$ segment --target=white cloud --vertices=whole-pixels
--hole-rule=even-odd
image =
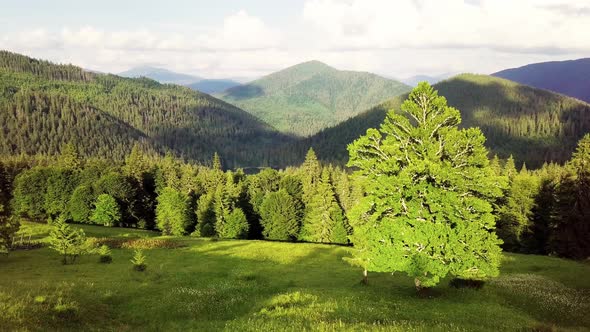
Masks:
[[[348,1],[328,0],[310,0],[305,3],[303,14],[305,20],[322,34],[317,37],[328,42],[325,48],[340,49],[389,49],[406,47],[411,48],[470,48],[479,47],[516,52],[559,50],[566,52],[572,50],[590,51],[590,41],[583,31],[590,31],[590,16],[578,14],[590,7],[590,3],[578,1],[540,0],[483,0],[477,1],[451,0],[400,0],[396,1],[384,0],[352,0]]]
[[[590,0],[344,0],[305,0],[302,12],[292,14],[298,18],[287,23],[270,26],[262,19],[243,10],[237,11],[209,25],[174,25],[167,28],[108,28],[104,26],[66,26],[55,29],[35,28],[14,32],[0,32],[0,48],[60,62],[69,62],[91,69],[112,72],[119,72],[138,65],[148,64],[206,77],[256,77],[306,60],[317,59],[341,69],[370,71],[389,76],[402,77],[418,74],[437,74],[463,71],[489,73],[502,69],[534,62],[581,57],[590,55],[590,40],[585,32],[590,30]]]

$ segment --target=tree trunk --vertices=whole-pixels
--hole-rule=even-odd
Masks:
[[[421,284],[421,282],[419,278],[415,278],[414,282],[415,284],[416,289],[419,293],[423,288]]]
[[[363,271],[363,278],[361,282],[364,285],[368,285],[368,272],[365,268]]]

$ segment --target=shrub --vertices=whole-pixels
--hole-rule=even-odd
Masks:
[[[94,247],[106,245],[110,248],[135,249],[172,249],[181,247],[185,246],[182,243],[168,239],[153,239],[149,238],[131,239],[98,238],[89,238],[89,242],[91,242]]]
[[[110,249],[107,245],[102,245],[98,250],[98,254],[100,255],[99,262],[107,264],[112,262],[111,250]]]
[[[134,255],[131,261],[133,265],[133,269],[140,272],[144,271],[147,267],[145,261],[146,261],[146,257],[141,249],[137,249],[135,250],[134,251]]]
[[[74,229],[65,222],[64,218],[60,216],[53,223],[53,228],[50,233],[49,244],[51,248],[59,252],[62,256],[62,264],[73,264],[79,255],[86,253],[87,249],[85,233],[80,229]]]

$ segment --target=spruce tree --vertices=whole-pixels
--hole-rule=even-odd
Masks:
[[[192,227],[193,228],[188,196],[170,187],[165,187],[157,198],[156,215],[156,227],[165,235],[175,235],[179,236],[188,233]]]
[[[366,134],[349,145],[350,160],[348,165],[357,169],[352,175],[358,180],[362,181],[367,193],[351,211],[349,220],[353,227],[352,241],[354,248],[352,262],[370,271],[388,272],[401,271],[414,278],[416,289],[433,286],[448,274],[461,278],[482,279],[498,275],[501,256],[500,241],[494,232],[495,222],[491,202],[502,193],[501,189],[504,185],[489,166],[488,152],[484,146],[484,137],[478,128],[459,129],[460,117],[459,111],[447,105],[445,98],[438,95],[431,86],[424,82],[414,89],[401,107],[403,115],[390,111],[380,129],[369,129]]]
[[[317,186],[316,192],[312,197],[307,209],[301,230],[300,239],[304,241],[314,242],[335,243],[345,243],[347,239],[347,234],[344,217],[341,209],[336,201],[332,185],[330,179],[328,168],[324,168],[322,172],[321,178]]]
[[[301,172],[303,195],[303,201],[306,205],[310,202],[312,197],[315,193],[316,187],[320,179],[321,175],[321,166],[313,149],[311,147],[307,153],[303,164],[302,165],[300,170]]]
[[[296,207],[294,199],[288,193],[285,189],[280,189],[279,191],[270,193],[264,198],[260,208],[261,224],[263,228],[263,235],[265,239],[282,240],[294,240],[297,236],[300,230],[300,221],[298,220]]]

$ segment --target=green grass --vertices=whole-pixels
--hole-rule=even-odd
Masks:
[[[341,260],[348,253],[345,247],[312,244],[251,241],[211,241],[203,239],[182,238],[182,248],[143,250],[147,257],[147,272],[133,272],[131,265],[132,250],[113,249],[113,264],[98,264],[98,256],[82,256],[75,265],[61,266],[59,255],[47,248],[17,251],[0,257],[0,330],[100,330],[145,331],[158,330],[299,331],[303,330],[462,331],[525,331],[541,327],[567,331],[590,331],[590,277],[590,265],[549,257],[506,254],[500,277],[490,282],[481,290],[449,288],[447,279],[437,287],[438,298],[424,299],[416,296],[411,279],[401,274],[370,273],[370,286],[360,286],[360,271]],[[144,231],[83,226],[88,236],[155,235]]]

